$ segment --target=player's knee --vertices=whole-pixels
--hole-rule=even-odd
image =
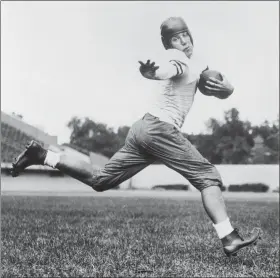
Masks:
[[[96,176],[92,178],[88,181],[87,185],[88,184],[94,191],[98,192],[102,192],[105,191],[105,188],[104,188],[102,180],[100,180],[100,177]]]
[[[217,180],[218,181],[214,181],[210,180],[212,181],[205,181],[197,186],[194,186],[201,192],[205,190],[205,189],[214,187],[216,188],[220,188],[221,191],[223,186],[222,182]]]
[[[99,180],[92,183],[91,187],[97,192],[103,192],[112,188],[116,186],[117,185],[107,180]]]
[[[94,191],[98,192],[102,192],[106,190],[104,186],[103,182],[95,180],[94,180],[91,185],[91,187],[92,187]]]
[[[96,186],[98,187],[92,187],[94,191],[95,190],[97,192],[104,192],[106,189],[100,186]]]
[[[204,175],[200,175],[200,177],[194,182],[194,186],[201,192],[206,188],[213,187],[213,186],[218,187],[222,190],[223,184],[221,177],[215,166],[212,166],[210,171],[209,168],[206,174],[205,172]]]
[[[200,188],[200,192],[204,191],[205,190],[210,191],[208,192],[212,192],[215,189],[220,189],[221,191],[223,186],[222,183],[218,182],[215,183],[210,183],[206,184]],[[207,190],[208,189],[210,190]]]
[[[220,187],[218,188],[222,189],[223,183],[221,177],[219,173],[216,169],[214,166],[213,171],[206,180],[205,179],[204,186],[203,185],[202,189],[210,187]]]

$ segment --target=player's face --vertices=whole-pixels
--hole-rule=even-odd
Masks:
[[[192,56],[193,50],[193,46],[190,37],[187,32],[182,32],[180,33],[175,35],[171,38],[170,43],[172,47],[173,48],[177,49],[185,53],[188,58],[189,58]]]

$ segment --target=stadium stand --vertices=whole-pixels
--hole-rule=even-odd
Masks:
[[[6,166],[10,167],[10,165],[14,160],[17,155],[25,149],[25,145],[32,140],[36,140],[46,147],[53,145],[57,145],[57,136],[51,136],[39,129],[30,125],[25,122],[20,118],[14,115],[9,115],[1,111],[1,168]]]
[[[28,144],[31,140],[35,140],[42,144],[45,147],[51,150],[56,152],[61,151],[74,157],[88,162],[95,166],[101,167],[105,165],[108,160],[108,158],[100,154],[90,153],[86,151],[76,147],[69,144],[58,145],[56,136],[52,136],[33,126],[32,126],[25,122],[19,117],[15,115],[9,115],[1,111],[1,169],[7,169],[11,168],[11,164],[14,160],[15,157],[25,149],[26,144]],[[41,166],[31,166],[31,169],[39,169],[43,170],[47,167]]]

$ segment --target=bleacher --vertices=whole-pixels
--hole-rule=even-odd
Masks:
[[[8,163],[9,163],[13,162],[15,157],[16,157],[25,149],[25,145],[29,143],[32,140],[37,140],[38,142],[37,138],[35,138],[13,127],[8,125],[9,124],[2,123],[1,126],[1,162]],[[43,142],[39,141],[42,144],[44,144]]]
[[[9,115],[1,111],[1,169],[5,172],[13,166],[11,164],[20,153],[25,150],[25,146],[32,140],[35,140],[45,147],[53,151],[61,151],[72,156],[77,158],[88,162],[95,166],[101,167],[105,165],[108,160],[109,159],[99,154],[90,153],[90,157],[84,150],[78,150],[68,144],[60,145],[57,144],[57,136],[52,136],[37,128],[25,122],[20,118],[14,115]],[[40,165],[35,165],[28,168],[31,170],[53,170],[48,167]]]
[[[9,115],[1,111],[1,168],[9,167],[16,157],[24,150],[26,145],[32,140],[36,140],[44,146],[46,147],[50,145],[57,145],[57,137],[49,135],[37,128],[30,125],[18,118],[13,115]]]

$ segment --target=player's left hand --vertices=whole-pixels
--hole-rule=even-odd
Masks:
[[[139,61],[140,65],[141,65],[139,71],[140,69],[141,74],[145,77],[149,79],[154,79],[156,74],[156,70],[159,69],[159,66],[157,66],[156,67],[155,62],[150,62],[150,60],[147,60],[146,64],[141,61]]]
[[[213,77],[210,77],[208,81],[206,81],[207,85],[206,84],[205,88],[214,92],[215,93],[214,95],[218,97],[223,97],[223,95],[227,96],[227,97],[233,93],[234,89],[234,88],[226,78],[223,74],[222,77],[222,81],[219,80]]]

